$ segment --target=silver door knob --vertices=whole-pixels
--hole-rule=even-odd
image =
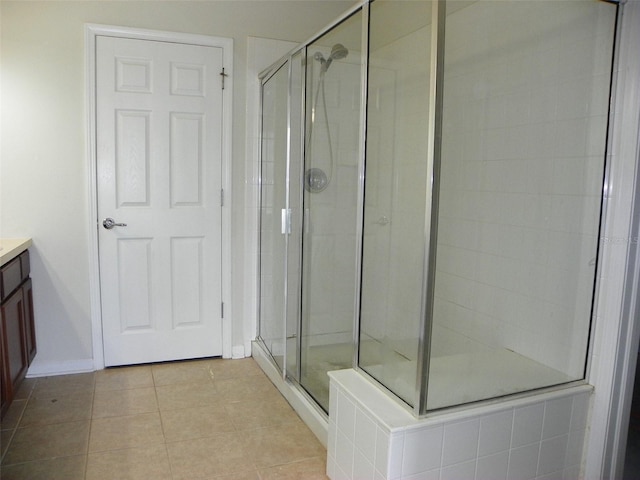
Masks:
[[[123,227],[127,226],[127,224],[125,223],[117,223],[111,218],[105,218],[102,223],[104,228],[107,229],[111,229],[116,226]]]

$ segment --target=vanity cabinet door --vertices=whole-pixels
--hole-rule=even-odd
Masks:
[[[8,390],[10,383],[8,380],[8,375],[6,371],[8,368],[8,359],[5,357],[4,338],[2,323],[0,323],[0,417],[4,415],[9,406],[9,390]]]
[[[27,250],[0,268],[0,296],[1,300],[0,313],[0,418],[5,414],[31,363],[36,353],[36,344],[32,287],[32,283],[29,277],[30,267],[29,252]]]
[[[28,368],[28,357],[26,347],[25,309],[23,289],[21,287],[2,304],[1,309],[2,333],[5,353],[4,357],[8,362],[8,366],[5,366],[8,384],[4,388],[11,389],[8,393],[10,399],[12,396],[13,386],[17,386],[25,376]]]

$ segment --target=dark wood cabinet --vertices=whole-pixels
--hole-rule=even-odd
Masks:
[[[32,281],[29,277],[24,283],[22,288],[25,313],[25,329],[26,349],[29,366],[32,362],[36,353],[36,343],[34,318],[33,295]]]
[[[30,271],[29,252],[27,250],[0,268],[0,294],[2,301],[0,307],[0,380],[1,386],[0,401],[0,416],[4,415],[27,372],[28,368],[36,353],[35,331],[34,324],[32,284],[29,275]]]
[[[6,379],[4,364],[5,364],[4,345],[4,337],[2,325],[0,323],[0,420],[8,408],[10,401],[10,397],[8,389],[9,382],[7,377]]]
[[[1,310],[2,326],[5,342],[5,357],[10,385],[16,385],[20,383],[26,374],[28,366],[28,361],[25,342],[26,338],[24,298],[23,290],[19,288],[6,300],[2,303]]]

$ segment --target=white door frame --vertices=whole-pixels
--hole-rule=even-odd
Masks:
[[[85,24],[85,55],[86,123],[89,199],[89,235],[90,273],[89,278],[91,305],[93,355],[94,369],[99,370],[105,366],[103,345],[101,299],[99,268],[97,193],[96,120],[96,36],[102,36],[161,41],[222,48],[224,73],[229,76],[225,79],[223,97],[222,128],[222,184],[224,191],[224,204],[222,210],[222,301],[224,305],[224,316],[222,320],[222,350],[224,359],[232,357],[231,243],[232,153],[233,44],[233,39],[220,37],[140,29],[107,25]]]

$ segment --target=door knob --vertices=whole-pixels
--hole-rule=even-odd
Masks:
[[[125,223],[117,223],[111,218],[105,218],[102,223],[104,228],[107,229],[111,229],[116,226],[123,227],[127,226],[127,224]]]

